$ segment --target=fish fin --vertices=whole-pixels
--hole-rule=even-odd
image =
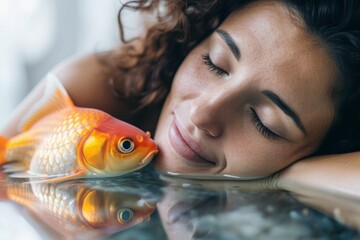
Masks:
[[[43,96],[39,100],[28,112],[19,124],[17,129],[20,131],[26,131],[30,129],[33,125],[41,119],[50,114],[59,110],[74,106],[74,104],[63,86],[55,75],[50,72],[46,77],[46,87]]]
[[[26,179],[28,180],[21,183],[25,184],[42,183],[47,183],[52,179],[57,177],[46,175],[34,174],[28,171],[24,171],[22,172],[17,172],[11,173],[8,175],[10,178],[17,179]]]
[[[30,178],[36,178],[38,179],[45,178],[47,177],[38,176],[30,173],[26,171],[22,171],[24,172],[8,172],[10,173],[9,176],[11,178],[19,179]]]
[[[8,141],[8,139],[2,136],[0,136],[0,165],[4,165],[2,164],[6,163],[6,157],[5,159],[6,153],[6,145]]]
[[[74,179],[79,178],[80,178],[86,175],[86,172],[82,171],[79,171],[71,175],[52,176],[46,175],[38,175],[27,172],[24,172],[14,173],[10,175],[9,176],[13,178],[28,178],[30,181],[27,183],[58,183],[63,182]]]
[[[16,162],[11,162],[4,164],[2,168],[4,173],[10,173],[21,172],[26,171],[27,167],[25,163],[18,161],[14,161]]]
[[[82,170],[79,170],[79,171],[71,175],[66,175],[45,180],[46,183],[57,183],[66,181],[78,178],[84,177],[86,174],[86,172]]]

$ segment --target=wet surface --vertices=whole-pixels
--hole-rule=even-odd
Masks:
[[[141,171],[115,178],[70,181],[56,184],[33,182],[29,183],[27,179],[20,180],[2,176],[0,190],[0,209],[13,208],[13,213],[0,217],[0,223],[8,223],[0,225],[0,236],[16,236],[11,239],[22,238],[21,232],[28,231],[27,239],[52,239],[56,238],[77,239],[345,239],[360,239],[358,230],[339,223],[342,219],[335,220],[309,207],[298,202],[290,193],[275,191],[255,191],[224,181],[199,181],[170,177],[159,176],[150,167]],[[17,215],[21,216],[23,220],[16,220]],[[15,220],[16,228],[8,227],[13,225]],[[14,229],[18,233],[14,235]]]

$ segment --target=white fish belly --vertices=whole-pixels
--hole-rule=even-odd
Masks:
[[[46,137],[42,143],[36,151],[31,162],[29,172],[33,174],[40,175],[54,176],[74,174],[77,166],[77,145],[81,138],[78,134],[70,134],[73,136],[69,138],[69,133],[65,132]]]
[[[79,222],[77,210],[76,199],[76,193],[74,196],[74,188],[70,187],[60,188],[56,185],[52,184],[43,184],[32,183],[31,185],[33,193],[42,204],[56,216],[59,221],[65,225],[66,224]]]

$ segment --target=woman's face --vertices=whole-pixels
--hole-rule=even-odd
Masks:
[[[249,5],[231,14],[223,24],[210,36],[190,52],[176,73],[171,91],[166,101],[159,120],[154,140],[159,144],[160,152],[155,164],[159,171],[201,175],[226,174],[249,178],[267,176],[314,152],[331,125],[334,106],[331,94],[337,74],[335,64],[325,50],[302,26],[300,22],[282,5],[276,2],[261,1]]]

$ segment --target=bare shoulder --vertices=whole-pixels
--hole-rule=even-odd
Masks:
[[[87,107],[100,109],[118,118],[129,110],[125,102],[115,97],[109,84],[109,78],[111,74],[110,68],[101,62],[99,58],[96,54],[86,55],[72,58],[65,61],[56,66],[52,71],[60,80],[68,92],[75,104],[80,107]]]
[[[86,79],[90,79],[86,81],[90,81],[99,80],[103,77],[104,73],[108,72],[106,66],[100,63],[99,59],[95,53],[81,56],[76,56],[68,59],[60,63],[52,70],[60,79],[64,83],[68,84],[74,81],[76,82],[85,80]]]

